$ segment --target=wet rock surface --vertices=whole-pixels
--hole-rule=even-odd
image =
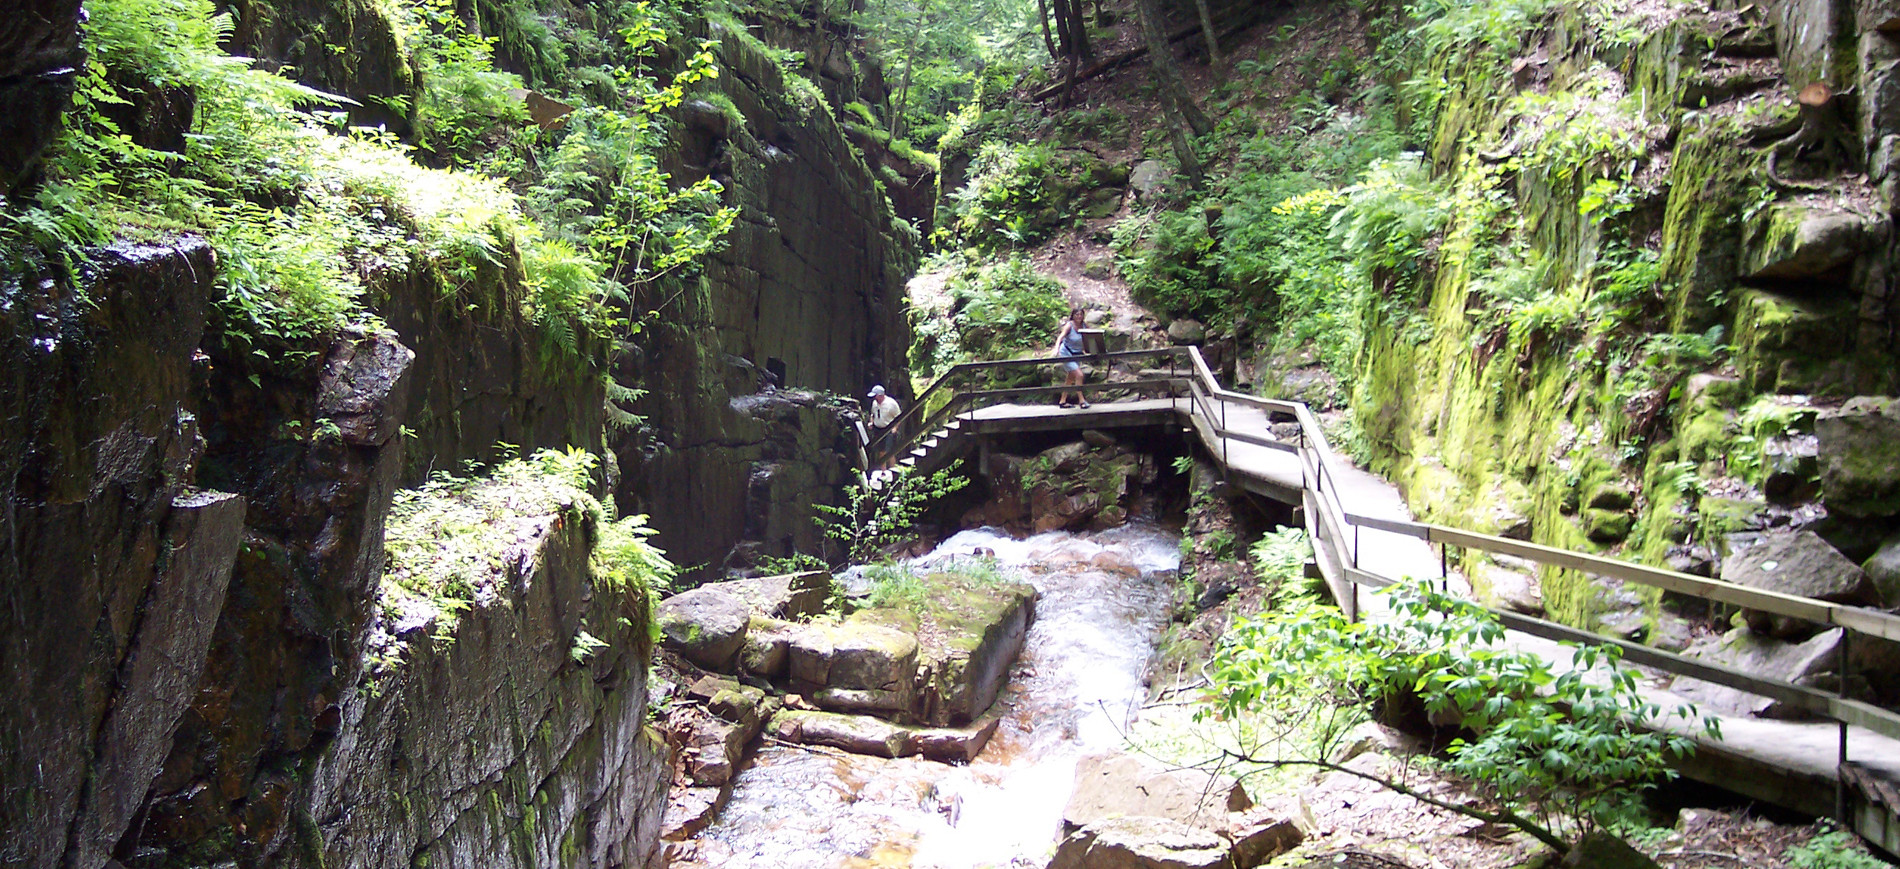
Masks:
[[[797,708],[806,700],[789,696],[787,709],[775,715],[760,753],[740,773],[716,820],[704,821],[714,794],[688,793],[677,804],[683,831],[669,849],[676,867],[744,865],[818,869],[878,855],[919,865],[1006,865],[1019,858],[1040,866],[1058,839],[1062,804],[1084,746],[1099,751],[1116,742],[1140,695],[1140,676],[1166,611],[1166,596],[1155,585],[1172,572],[1180,551],[1172,540],[1133,526],[1101,534],[1090,540],[1051,534],[1019,542],[981,532],[964,532],[947,541],[917,567],[930,571],[977,548],[994,550],[1000,568],[1020,572],[1040,593],[1020,662],[1008,669],[1009,681],[989,714],[961,728],[904,727],[876,718]],[[1102,569],[1096,562],[1124,565],[1127,571]],[[840,744],[877,756],[836,750]],[[919,643],[925,657],[931,641]]]
[[[164,245],[125,245],[100,251],[97,278],[83,291],[52,279],[24,279],[0,309],[0,379],[0,476],[8,509],[0,513],[0,532],[13,546],[0,564],[0,662],[0,721],[11,735],[0,741],[0,862],[26,866],[101,865],[128,829],[162,763],[206,664],[217,613],[225,604],[249,504],[240,496],[188,487],[205,446],[189,398],[212,290],[213,254],[203,240],[185,239]]]
[[[80,42],[81,0],[22,0],[0,26],[0,116],[8,120],[0,132],[0,194],[8,194],[27,185],[42,149],[60,129],[61,118],[79,81],[84,55]]]

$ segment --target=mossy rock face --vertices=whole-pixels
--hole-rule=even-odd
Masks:
[[[1629,535],[1634,523],[1634,518],[1630,513],[1623,511],[1592,508],[1586,508],[1583,512],[1583,517],[1585,532],[1589,539],[1600,544],[1613,544],[1625,540]]]
[[[1677,431],[1677,448],[1682,459],[1699,462],[1715,459],[1725,455],[1730,437],[1729,426],[1734,410],[1740,406],[1745,396],[1745,389],[1737,378],[1705,373],[1693,375],[1687,380]]]
[[[1852,213],[1814,210],[1802,205],[1785,203],[1763,210],[1747,227],[1743,245],[1742,272],[1751,281],[1795,281],[1820,279],[1844,267],[1885,239],[1887,232],[1886,221],[1872,221]]]
[[[1672,158],[1670,194],[1665,205],[1661,263],[1663,285],[1676,289],[1671,304],[1671,332],[1700,332],[1722,321],[1715,301],[1732,290],[1739,269],[1740,241],[1734,218],[1739,208],[1738,197],[1760,157],[1734,146],[1731,130],[1708,120],[1685,125]]]
[[[1745,530],[1755,526],[1759,521],[1755,518],[1768,507],[1765,502],[1754,500],[1718,497],[1702,497],[1697,503],[1698,524],[1706,536],[1713,537]]]
[[[1851,304],[1824,303],[1761,290],[1745,290],[1737,297],[1733,346],[1735,366],[1747,388],[1759,392],[1824,392],[1831,386],[1837,389],[1845,377],[1838,359],[1843,348],[1852,346],[1854,313]]]
[[[1854,516],[1889,516],[1900,512],[1900,398],[1862,396],[1850,400],[1838,408],[1822,412],[1816,420],[1823,497],[1829,508]]]

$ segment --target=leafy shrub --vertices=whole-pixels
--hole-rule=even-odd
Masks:
[[[1361,182],[1345,190],[1345,203],[1334,219],[1334,236],[1372,283],[1394,289],[1415,289],[1414,284],[1428,258],[1427,242],[1441,232],[1449,216],[1445,208],[1446,191],[1432,182],[1419,154],[1409,152],[1397,158],[1374,162]]]
[[[1137,300],[1152,309],[1173,315],[1219,311],[1230,299],[1219,279],[1214,241],[1203,212],[1163,211],[1148,217],[1127,219],[1116,226],[1113,236],[1118,266]]]
[[[1830,830],[1788,850],[1784,858],[1790,869],[1886,869],[1891,865],[1870,853],[1864,843],[1852,833],[1840,830]]]
[[[925,366],[933,372],[962,361],[1007,358],[1048,347],[1068,307],[1061,283],[1037,273],[1027,259],[1017,255],[1004,261],[970,266],[950,278],[945,285],[951,297],[951,322],[953,333],[947,347],[940,343],[935,364]]]
[[[986,142],[972,163],[969,182],[950,197],[955,230],[967,243],[986,250],[1031,246],[1043,241],[1068,219],[1058,211],[1052,196],[1051,171],[1053,149],[1044,145],[1013,145],[994,141]]]
[[[1289,756],[1269,757],[1265,747],[1248,761],[1341,768],[1329,760],[1347,732],[1371,715],[1373,707],[1413,696],[1435,720],[1453,719],[1471,736],[1452,740],[1444,767],[1476,784],[1481,800],[1475,804],[1436,800],[1391,780],[1379,780],[1386,786],[1458,812],[1517,827],[1561,852],[1568,847],[1557,831],[1572,835],[1595,829],[1645,788],[1675,775],[1668,761],[1693,749],[1690,738],[1641,728],[1664,713],[1638,693],[1634,671],[1621,668],[1616,647],[1586,647],[1576,650],[1575,666],[1558,675],[1538,656],[1500,647],[1504,631],[1494,616],[1472,603],[1433,590],[1427,582],[1410,581],[1390,590],[1394,619],[1381,622],[1347,622],[1336,609],[1309,606],[1240,624],[1222,643],[1209,667],[1215,711],[1229,717],[1260,713],[1288,719],[1263,730],[1287,735],[1297,722],[1323,727]],[[1694,710],[1683,706],[1669,714],[1690,717]],[[1704,720],[1710,734],[1720,733],[1713,719]]]

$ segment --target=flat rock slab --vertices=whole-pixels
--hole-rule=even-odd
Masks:
[[[1194,769],[1170,769],[1134,755],[1119,753],[1084,757],[1078,764],[1073,793],[1063,815],[1065,829],[1073,830],[1105,819],[1128,816],[1156,817],[1195,827],[1210,828],[1226,820],[1228,813],[1245,811],[1254,805],[1239,781]]]
[[[929,759],[944,763],[967,764],[975,759],[993,736],[1000,722],[1000,716],[987,715],[968,726],[961,728],[921,728],[913,731],[913,739],[918,752]]]
[[[1047,869],[1225,869],[1231,865],[1230,845],[1215,834],[1164,818],[1132,816],[1100,820],[1073,833],[1059,845]]]
[[[990,715],[965,728],[931,728],[909,727],[868,715],[854,715],[820,711],[786,710],[775,715],[767,728],[773,736],[786,742],[830,746],[854,753],[890,758],[917,755],[944,763],[962,764],[972,761],[995,733],[1000,719]]]
[[[806,619],[824,612],[833,587],[833,577],[827,571],[806,571],[797,573],[705,584],[700,587],[728,594],[746,602],[756,614],[776,619],[797,620]]]
[[[908,756],[917,752],[909,729],[876,717],[816,711],[787,710],[779,713],[770,721],[769,732],[778,739],[799,744],[826,745],[854,753],[889,758]]]

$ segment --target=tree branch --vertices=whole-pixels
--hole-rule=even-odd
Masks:
[[[1432,806],[1448,810],[1483,822],[1503,824],[1517,828],[1549,846],[1560,856],[1567,853],[1571,846],[1549,830],[1529,819],[1504,809],[1490,812],[1468,805],[1439,799],[1397,782],[1327,761],[1300,759],[1261,759],[1223,748],[1222,753],[1239,761],[1273,767],[1308,766],[1330,771],[1343,773],[1378,784],[1388,789]]]

